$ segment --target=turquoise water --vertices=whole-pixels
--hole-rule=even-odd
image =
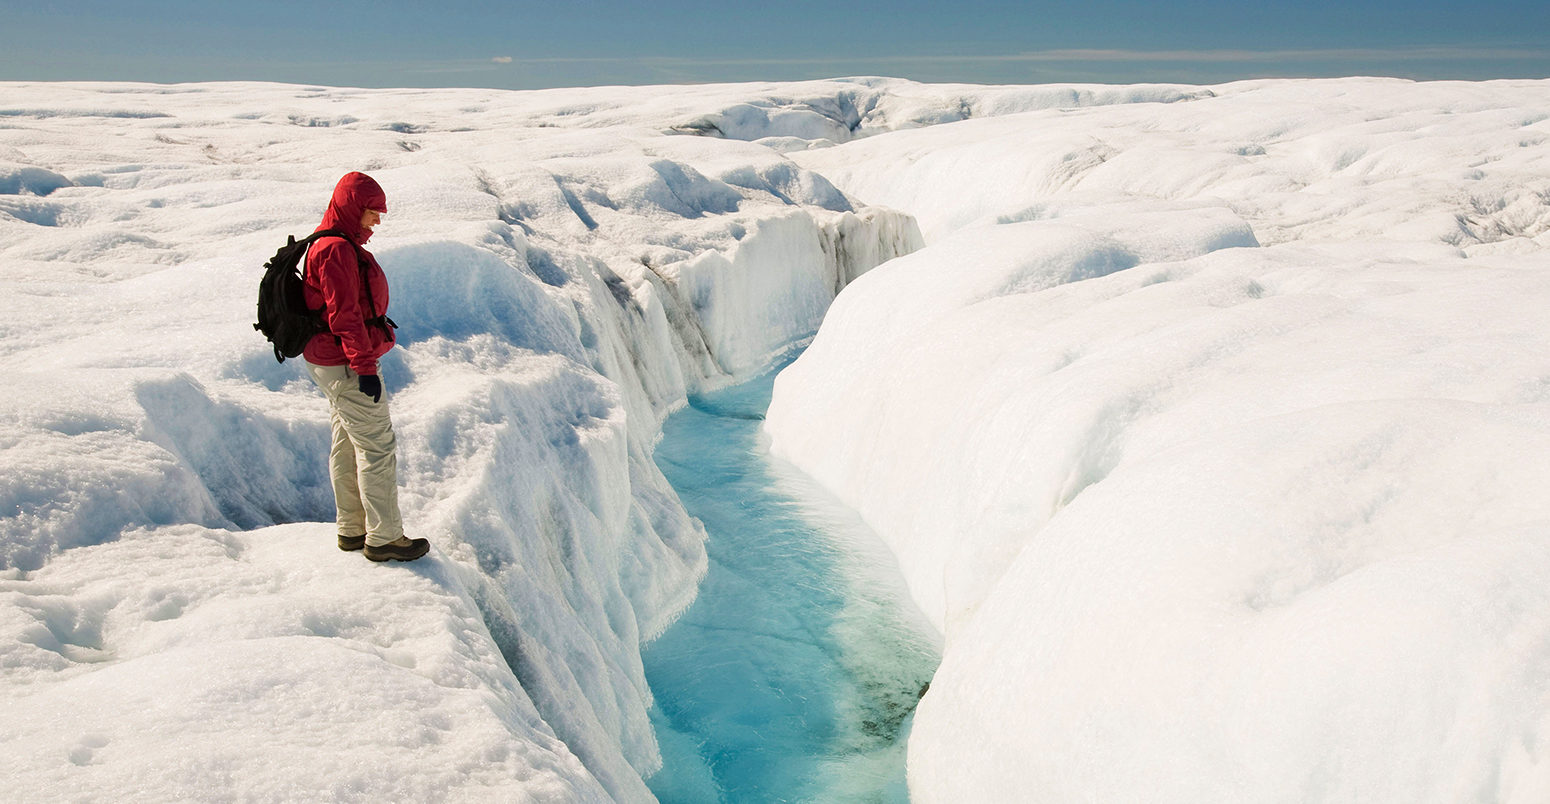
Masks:
[[[692,514],[706,524],[710,565],[695,604],[644,652],[646,676],[656,698],[653,715],[666,766],[648,782],[665,804],[772,802],[905,802],[903,740],[914,708],[939,659],[937,647],[908,601],[891,556],[856,516],[799,473],[768,456],[759,430],[771,393],[773,373],[753,382],[697,398],[666,422],[656,460]]]

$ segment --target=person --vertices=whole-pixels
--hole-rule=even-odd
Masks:
[[[308,371],[329,402],[332,437],[329,465],[336,506],[337,544],[342,551],[362,550],[367,559],[411,561],[428,553],[429,540],[406,538],[398,505],[396,440],[377,361],[396,345],[391,320],[386,317],[389,295],[386,277],[373,256],[363,248],[387,211],[385,192],[372,177],[353,171],[339,180],[317,231],[337,230],[350,238],[320,237],[308,249],[304,270],[305,300],[308,309],[322,308],[327,330],[314,336],[302,351]]]

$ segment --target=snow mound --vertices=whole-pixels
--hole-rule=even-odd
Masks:
[[[61,188],[72,186],[73,182],[66,177],[52,171],[41,168],[11,164],[0,162],[0,195],[22,195],[45,196]]]
[[[811,348],[779,377],[766,425],[773,447],[854,506],[898,554],[911,594],[945,637],[944,660],[917,714],[908,754],[911,797],[923,801],[1075,800],[1220,801],[1539,801],[1550,789],[1550,705],[1541,679],[1550,656],[1549,567],[1542,549],[1550,512],[1550,337],[1542,323],[1550,292],[1544,195],[1547,82],[1431,83],[1358,80],[1251,83],[1212,88],[1215,98],[1146,108],[1119,106],[961,122],[790,154],[855,197],[918,213],[931,245],[863,276],[838,297]]]

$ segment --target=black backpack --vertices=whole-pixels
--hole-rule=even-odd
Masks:
[[[312,243],[322,237],[340,237],[355,245],[344,233],[336,230],[323,230],[298,241],[292,235],[265,265],[265,273],[260,285],[257,309],[258,321],[252,326],[272,343],[276,360],[283,363],[285,358],[299,356],[315,335],[330,331],[323,316],[324,308],[310,309],[305,304],[303,276],[298,269]],[[370,302],[370,284],[364,270],[365,264],[357,248],[358,263],[362,270],[361,279]],[[391,322],[383,316],[367,323]]]

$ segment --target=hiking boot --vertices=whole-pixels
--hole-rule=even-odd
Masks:
[[[340,550],[347,551],[362,550],[365,545],[365,534],[354,536],[339,535],[337,538],[337,543]]]
[[[405,561],[412,561],[425,555],[429,550],[430,546],[428,540],[423,538],[411,539],[401,536],[398,540],[379,546],[365,545],[364,554],[367,559],[378,562],[390,560]]]

